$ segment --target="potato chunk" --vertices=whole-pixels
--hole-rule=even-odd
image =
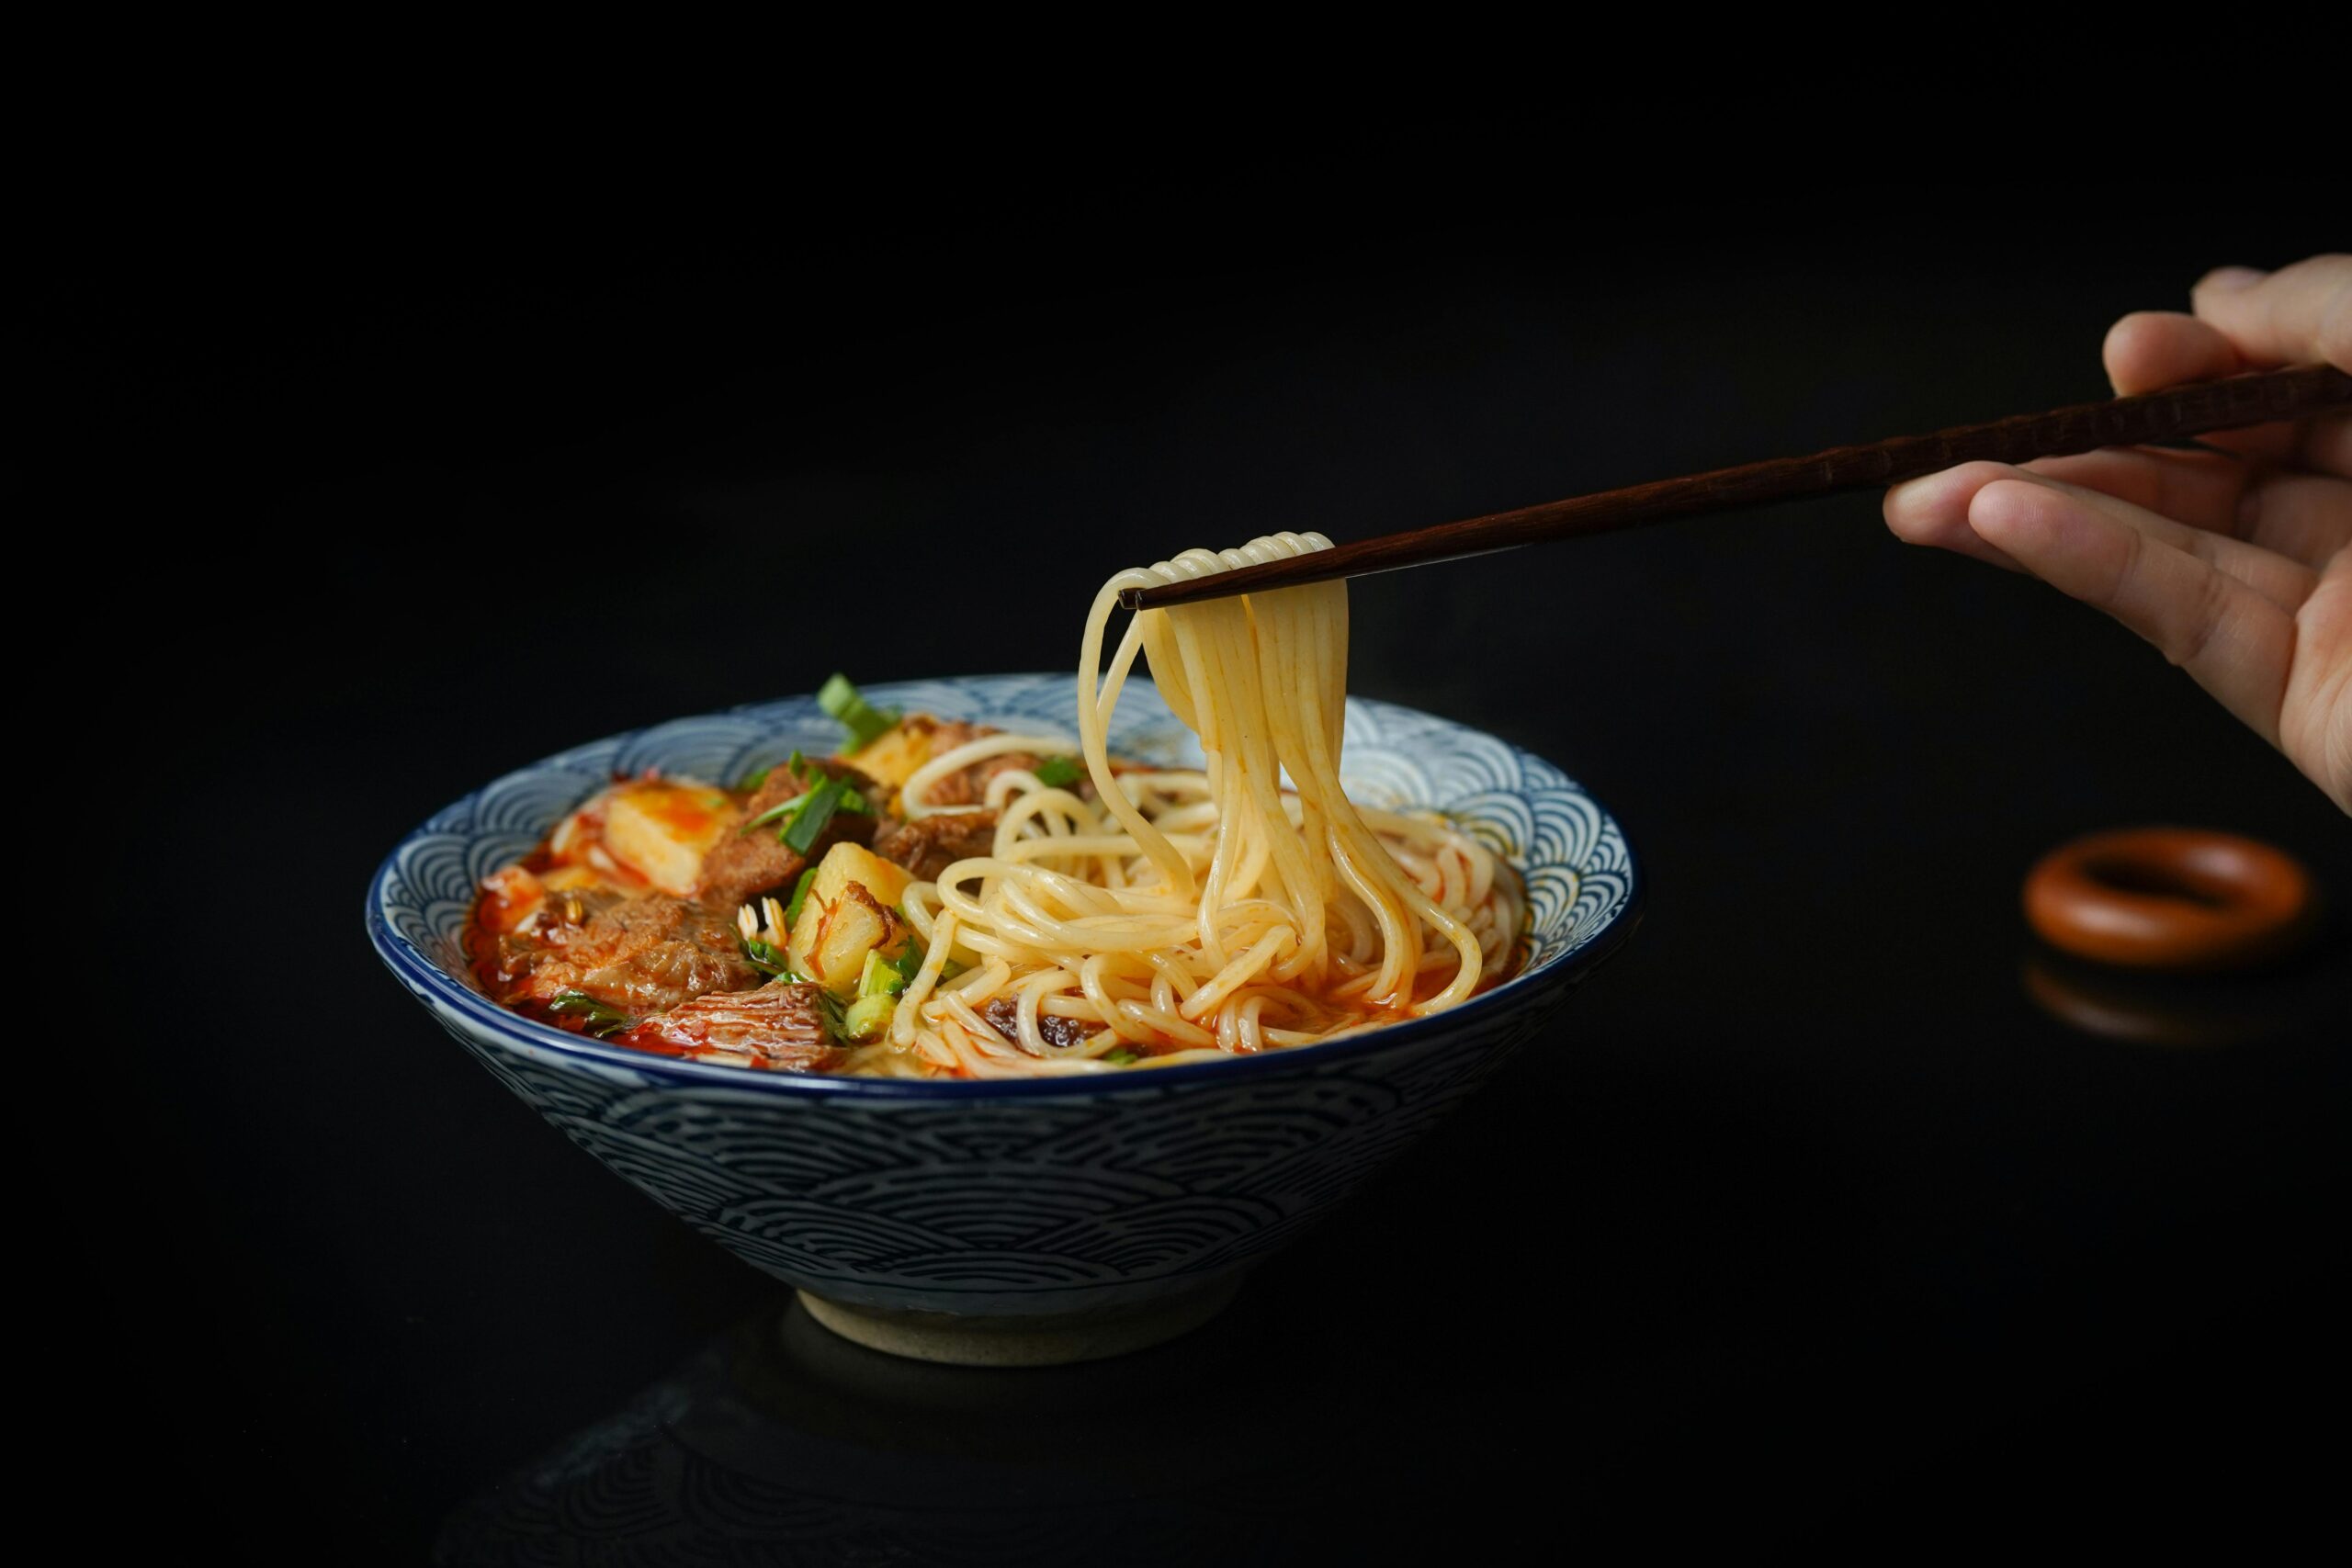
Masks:
[[[642,875],[662,892],[683,897],[693,895],[696,888],[706,853],[736,821],[737,808],[720,790],[688,781],[637,780],[616,786],[606,801],[604,836],[605,848],[614,860]]]
[[[910,930],[893,908],[913,879],[910,873],[852,842],[836,843],[819,865],[788,942],[788,958],[795,972],[820,984],[836,998],[847,999],[854,994],[868,952],[893,957],[904,950]]]

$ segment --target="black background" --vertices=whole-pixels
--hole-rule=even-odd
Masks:
[[[54,1058],[72,1164],[34,1189],[73,1259],[76,1432],[134,1486],[114,1526],[333,1561],[466,1552],[492,1536],[519,1472],[717,1345],[763,1367],[752,1430],[776,1506],[730,1524],[744,1554],[825,1561],[978,1550],[1273,1556],[1422,1529],[1508,1551],[1613,1524],[1783,1535],[2004,1531],[2042,1508],[2082,1527],[2269,1524],[2315,1510],[2324,1467],[2305,1422],[2340,1406],[2341,1290],[2344,924],[2283,975],[2165,994],[2240,1035],[2224,1045],[2154,1047],[2078,1032],[2029,999],[2017,884],[2036,854],[2082,829],[2177,820],[2269,838],[2352,889],[2352,832],[2324,796],[2124,631],[2029,581],[1894,543],[1863,495],[1360,582],[1352,686],[1473,722],[1560,761],[1622,817],[1651,879],[1645,928],[1484,1096],[1186,1343],[1080,1377],[904,1370],[827,1343],[772,1282],[692,1235],[538,1122],[418,1014],[367,949],[359,897],[377,860],[418,820],[496,773],[585,738],[821,682],[1070,667],[1085,602],[1114,568],[1289,526],[1354,537],[1677,472],[2101,396],[2100,334],[2126,309],[2177,306],[2200,271],[2343,245],[2302,197],[2181,200],[2177,181],[2071,206],[1955,186],[1842,218],[1757,201],[1472,189],[1405,157],[1377,181],[1301,168],[1035,192],[909,190],[901,202],[784,185],[761,223],[653,209],[150,192],[58,252],[18,490],[33,531],[93,551],[43,598],[99,635],[66,644],[65,733],[88,725],[111,780],[99,849],[90,958],[103,1048]],[[646,1519],[619,1505],[566,1527],[625,1536]],[[743,1377],[705,1371],[684,1385],[725,1403]]]

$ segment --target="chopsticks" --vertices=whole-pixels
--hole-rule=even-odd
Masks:
[[[1159,608],[1238,594],[1413,567],[1555,540],[1590,536],[1690,515],[1883,486],[1975,459],[2014,463],[2111,446],[2168,442],[2205,433],[2279,421],[2352,403],[2352,376],[2325,365],[2253,373],[2088,404],[1665,479],[1376,538],[1165,585],[1125,591],[1120,602],[1130,610]]]

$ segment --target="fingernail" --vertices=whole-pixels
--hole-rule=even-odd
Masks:
[[[2226,266],[2211,271],[2200,282],[2199,287],[2226,292],[2237,292],[2252,287],[2267,277],[2270,274],[2260,269],[2243,266]]]

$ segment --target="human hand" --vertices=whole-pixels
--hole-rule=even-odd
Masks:
[[[2207,452],[2122,447],[2025,464],[1971,463],[1892,488],[1883,513],[1896,536],[2030,574],[2112,615],[2150,642],[2352,813],[2352,413],[2335,412],[2301,422],[2206,435]],[[2260,367],[2324,360],[2352,373],[2352,255],[2321,255],[2267,275],[2233,267],[2209,274],[2192,291],[2193,314],[2143,311],[2120,319],[2105,339],[2104,362],[2118,394],[2130,395]]]

